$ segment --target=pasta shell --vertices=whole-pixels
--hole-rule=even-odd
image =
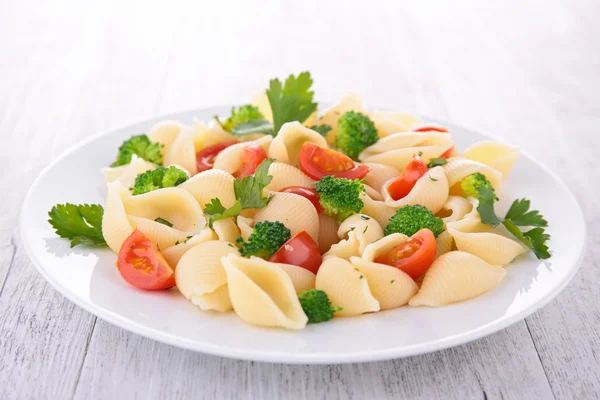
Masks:
[[[366,194],[361,194],[360,197],[364,204],[363,209],[360,211],[364,214],[372,217],[379,223],[381,227],[385,227],[389,223],[389,219],[396,213],[396,209],[386,204],[385,202],[372,199]]]
[[[413,126],[421,121],[418,117],[413,115],[395,112],[388,112],[376,111],[369,114],[370,117],[373,121],[378,131],[379,137],[385,137],[395,133],[408,131]]]
[[[165,188],[139,195],[127,197],[124,202],[125,211],[130,216],[144,218],[154,221],[158,218],[162,218],[173,224],[173,228],[186,232],[198,233],[206,226],[206,221],[203,216],[202,210],[192,195],[188,192],[179,188]]]
[[[408,205],[415,205],[419,204],[427,208],[435,214],[442,209],[448,198],[449,187],[445,172],[442,167],[436,167],[431,169],[417,181],[415,185],[407,196],[399,200],[394,200],[389,193],[388,188],[393,180],[388,181],[384,186],[383,193],[384,198],[387,205],[396,209],[404,207]]]
[[[473,205],[466,198],[458,196],[449,196],[446,202],[438,213],[438,216],[441,217],[444,223],[445,224],[463,219],[466,215],[472,211]]]
[[[363,214],[356,214],[347,218],[340,226],[338,230],[338,235],[342,240],[338,243],[333,245],[329,251],[324,256],[336,256],[341,258],[348,259],[353,256],[360,256],[367,245],[378,240],[383,237],[383,231],[381,227],[375,219]]]
[[[232,218],[228,218],[213,222],[213,229],[219,240],[228,242],[235,243],[237,238],[240,236],[240,230]]]
[[[397,308],[407,304],[410,299],[418,292],[418,287],[414,280],[408,275],[399,269],[384,264],[380,264],[357,257],[353,257],[349,260],[356,269],[365,276],[372,294],[376,298],[380,305],[381,310]]]
[[[183,254],[196,245],[210,240],[217,240],[216,234],[209,228],[205,228],[197,234],[188,239],[188,238],[182,242],[178,243],[161,251],[165,259],[174,271],[176,267]]]
[[[365,189],[365,193],[372,199],[378,201],[383,201],[384,199],[382,195],[380,193],[370,186],[366,184],[364,185]]]
[[[404,148],[396,149],[373,155],[367,156],[359,155],[359,159],[364,163],[377,163],[387,165],[401,171],[411,162],[415,154],[422,154],[422,159],[427,160],[438,157],[451,148],[453,144],[448,145],[432,146],[424,146]]]
[[[514,146],[510,146],[500,143],[492,141],[483,141],[474,144],[465,150],[462,156],[468,159],[476,161],[487,165],[497,170],[502,174],[504,180],[512,169],[519,156],[519,148]]]
[[[225,297],[223,291],[217,292],[217,290],[227,285],[227,276],[220,259],[228,255],[238,253],[237,247],[230,243],[222,241],[209,240],[196,245],[183,254],[175,270],[175,278],[177,287],[182,295],[204,310],[214,310],[224,312],[231,309],[231,301]]]
[[[267,121],[273,121],[273,116],[271,108],[270,103],[267,96],[266,91],[264,91],[255,94],[252,99],[252,105],[256,106]]]
[[[324,147],[328,146],[326,140],[317,132],[304,126],[296,121],[286,123],[282,126],[277,135],[273,140],[269,148],[268,155],[271,158],[275,158],[278,162],[283,163],[290,164],[297,167],[299,155],[301,149],[304,143],[310,142]]]
[[[229,255],[221,260],[226,270],[230,296],[234,310],[243,320],[251,324],[268,327],[281,327],[289,329],[303,329],[308,321],[301,306],[291,279],[287,273],[276,264],[253,257],[249,259],[234,255]]]
[[[463,251],[453,251],[443,255],[436,260],[426,273],[420,291],[409,302],[409,306],[440,306],[458,302],[475,297],[492,289],[498,285],[507,272],[503,268],[491,265],[474,255]]]
[[[113,168],[109,167],[103,168],[101,172],[104,176],[106,182],[112,182],[119,181],[124,187],[129,188],[133,186],[136,178],[138,174],[154,169],[157,167],[155,164],[148,162],[134,154],[133,154],[129,164]]]
[[[486,165],[479,162],[463,158],[454,158],[447,164],[443,166],[448,180],[449,187],[452,188],[456,185],[460,184],[463,179],[468,176],[475,173],[480,173],[486,176],[489,181],[496,190],[499,191],[502,178],[502,174],[498,171]],[[457,193],[462,195],[462,189]]]
[[[194,136],[194,148],[195,154],[206,147],[222,142],[234,141],[238,139],[227,131],[223,130],[221,126],[217,124],[209,125],[204,122],[194,118],[193,128]]]
[[[129,191],[119,182],[107,183],[107,191],[108,193],[102,221],[102,233],[105,240],[111,249],[116,253],[118,253],[122,244],[129,235],[133,232],[135,227],[130,223],[123,203],[130,195]]]
[[[237,224],[240,231],[240,234],[242,238],[246,241],[248,241],[250,235],[252,234],[253,230],[253,220],[254,219],[241,216],[237,216]]]
[[[181,130],[186,126],[176,121],[169,121],[169,120],[160,122],[155,125],[149,130],[147,135],[150,141],[159,143],[163,145],[161,151],[164,156],[169,146],[175,141]]]
[[[194,133],[192,129],[187,127],[181,129],[175,140],[166,149],[163,162],[165,166],[177,165],[185,169],[191,177],[197,173],[196,155],[194,141]]]
[[[453,250],[454,243],[454,239],[448,231],[443,231],[436,239],[436,258],[440,257],[440,256]]]
[[[362,258],[367,261],[373,261],[380,256],[388,253],[397,246],[405,243],[409,239],[406,235],[399,233],[395,233],[388,235],[375,242],[368,244],[365,248],[362,254]]]
[[[365,108],[359,95],[353,92],[348,92],[333,106],[325,110],[323,114],[319,119],[319,124],[326,124],[331,126],[332,130],[328,132],[326,137],[327,141],[330,145],[334,144],[338,128],[338,119],[344,114],[349,111],[361,112],[366,113]]]
[[[292,236],[304,230],[312,237],[315,243],[319,243],[318,239],[319,231],[319,220],[317,212],[312,203],[304,197],[289,193],[278,192],[274,194],[271,200],[267,206],[257,212],[254,219],[254,223],[265,221],[269,221],[273,222],[278,221],[284,224],[291,232]]]
[[[418,147],[431,146],[442,146],[446,148],[450,147],[453,143],[451,138],[447,133],[433,132],[401,132],[392,134],[379,140],[374,144],[364,149],[361,153],[359,157],[361,159],[370,157],[388,152],[392,150],[406,149],[410,149],[411,156],[419,152]],[[425,156],[423,159],[426,160]]]
[[[288,264],[278,263],[270,263],[276,265],[280,267],[290,278],[297,294],[298,294],[304,291],[310,290],[315,288],[316,275],[312,272],[304,268],[297,266]]]
[[[479,257],[489,264],[501,266],[507,265],[517,256],[527,251],[526,247],[515,240],[511,239],[511,234],[501,225],[495,228],[489,225],[481,223],[478,219],[468,219],[447,224],[447,230],[454,239],[458,250],[468,252]]]
[[[340,239],[337,234],[339,226],[337,218],[329,216],[323,213],[319,215],[319,248],[321,253],[324,253],[330,249],[332,245],[338,243]]]
[[[232,206],[236,201],[233,184],[235,179],[232,175],[224,171],[216,169],[210,169],[199,173],[177,187],[183,189],[192,194],[202,209],[204,209],[206,204],[210,203],[212,198],[218,198],[224,207],[228,208]]]
[[[134,226],[148,237],[152,241],[157,244],[158,248],[161,250],[173,246],[178,242],[184,242],[189,237],[199,232],[191,232],[178,230],[150,219],[131,216],[129,218],[133,226]]]
[[[376,312],[380,310],[380,304],[370,291],[369,285],[364,275],[359,271],[347,260],[334,256],[329,256],[324,258],[323,262],[318,271],[315,285],[316,289],[324,291],[327,295],[332,305],[341,307],[344,309],[335,313],[335,316],[352,316],[370,312]]]
[[[315,188],[315,181],[312,179],[299,169],[291,165],[280,162],[273,162],[269,168],[269,174],[273,177],[266,189],[276,192],[292,186],[298,186],[310,188]]]
[[[243,150],[250,145],[258,145],[264,149],[266,153],[273,138],[272,136],[268,135],[259,139],[251,141],[238,143],[223,150],[215,158],[213,168],[216,169],[225,171],[231,174],[233,174],[241,168],[242,164],[240,157]]]
[[[400,172],[394,168],[387,165],[374,163],[364,163],[371,168],[370,172],[365,176],[365,184],[370,186],[377,191],[381,193],[383,189],[384,184],[388,181],[392,179],[400,176]]]

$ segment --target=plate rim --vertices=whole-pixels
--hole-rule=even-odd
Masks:
[[[275,351],[263,351],[242,349],[189,340],[146,326],[82,300],[74,293],[65,289],[42,267],[42,263],[35,256],[30,243],[23,238],[27,235],[21,235],[24,249],[38,272],[56,291],[76,305],[99,318],[113,325],[152,340],[201,353],[241,360],[289,364],[339,364],[380,361],[407,357],[435,352],[468,343],[482,338],[505,329],[526,318],[545,306],[563,291],[577,274],[585,256],[588,244],[588,230],[582,207],[576,196],[556,173],[521,148],[520,153],[533,162],[556,181],[577,205],[577,216],[583,228],[582,243],[578,257],[569,273],[555,289],[547,293],[535,305],[515,313],[506,319],[492,321],[468,332],[446,337],[435,341],[412,345],[408,347],[392,347],[380,350],[346,353],[322,353],[292,354]],[[135,125],[155,120],[169,120],[176,119],[178,115],[225,109],[229,109],[232,105],[216,105],[205,107],[198,107],[134,120],[103,131],[69,147],[44,167],[33,181],[24,198],[19,213],[19,232],[26,232],[24,210],[31,201],[31,197],[41,181],[56,164],[85,145],[111,133]],[[425,120],[429,119],[456,126],[472,132],[479,133],[487,138],[502,143],[506,143],[501,138],[478,129],[473,129],[466,125],[454,123],[443,118],[433,117],[424,113],[411,112]],[[391,107],[370,107],[374,110],[385,110]]]

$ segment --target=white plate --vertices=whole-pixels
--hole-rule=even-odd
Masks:
[[[574,197],[563,183],[549,170],[525,154],[521,155],[500,194],[502,201],[499,208],[503,210],[516,197],[528,197],[550,223],[552,259],[543,262],[530,255],[522,257],[507,267],[508,273],[498,288],[475,299],[443,308],[404,308],[350,318],[338,318],[326,323],[311,325],[300,331],[265,329],[247,325],[233,313],[222,314],[201,311],[186,300],[177,291],[145,292],[128,286],[120,277],[114,265],[116,257],[110,250],[70,249],[67,240],[57,238],[47,221],[47,213],[55,203],[104,203],[105,190],[100,169],[113,161],[118,147],[128,136],[145,132],[158,121],[168,119],[191,123],[193,117],[208,120],[214,115],[227,115],[230,106],[167,115],[115,130],[89,140],[71,149],[46,168],[34,182],[24,202],[20,223],[21,234],[26,250],[41,274],[53,287],[79,306],[113,324],[146,337],[188,349],[221,356],[261,361],[292,363],[337,363],[371,361],[395,358],[435,351],[471,341],[500,330],[528,316],[556,296],[568,283],[576,272],[584,250],[585,225],[582,213]],[[443,121],[425,117],[425,121],[440,122],[450,129],[459,149],[488,137]]]

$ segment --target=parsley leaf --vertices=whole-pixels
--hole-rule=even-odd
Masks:
[[[158,217],[153,221],[160,223],[169,227],[173,227],[173,224],[166,220],[162,218]]]
[[[266,92],[271,108],[273,116],[273,130],[276,134],[284,123],[294,121],[304,122],[317,108],[317,103],[313,102],[314,92],[310,90],[313,83],[310,72],[301,72],[298,76],[290,75],[285,81],[284,86],[279,79],[272,79]]]
[[[494,202],[497,198],[494,191],[493,187],[490,185],[482,185],[477,188],[479,204],[477,208],[483,223],[491,225],[495,227],[501,222],[497,216],[494,209]]]
[[[255,120],[251,120],[247,122],[239,124],[235,126],[231,129],[231,133],[235,135],[240,136],[252,134],[259,134],[274,135],[273,126],[271,122],[261,119],[257,119]]]
[[[547,227],[548,223],[539,212],[536,210],[529,211],[530,205],[530,201],[525,198],[521,199],[518,199],[513,202],[505,218],[511,220],[516,226],[526,226]]]
[[[442,166],[448,163],[448,161],[444,158],[431,158],[426,166],[430,169],[438,166]]]
[[[228,208],[224,207],[218,198],[211,199],[211,203],[205,204],[204,215],[209,218],[209,225],[211,228],[215,221],[232,217],[236,217],[243,209],[258,208],[263,208],[267,205],[271,198],[267,198],[263,197],[263,190],[271,181],[273,177],[268,174],[269,167],[276,160],[272,159],[266,159],[256,169],[254,174],[234,181],[234,192],[237,200],[232,207]]]
[[[332,128],[330,125],[324,124],[320,124],[322,125],[314,125],[309,128],[317,132],[323,136],[324,138],[328,133],[328,132],[332,130]]]
[[[59,237],[69,239],[72,247],[77,245],[98,246],[106,246],[101,227],[104,210],[102,206],[97,204],[88,204],[76,205],[67,203],[54,205],[48,214],[50,218],[48,221],[52,226]]]
[[[523,233],[511,219],[507,219],[503,221],[503,225],[518,239],[534,252],[534,253],[538,259],[547,259],[551,257],[550,253],[548,251],[548,247],[545,242],[550,239],[550,235],[545,233],[544,229],[539,227]]]

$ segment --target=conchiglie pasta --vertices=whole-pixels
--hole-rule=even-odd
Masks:
[[[314,180],[312,179],[299,169],[291,165],[280,162],[273,162],[269,168],[269,173],[272,177],[272,180],[266,188],[267,189],[276,192],[288,187],[294,186],[298,186],[310,188],[314,188],[315,184]]]
[[[231,174],[233,174],[242,167],[242,162],[240,158],[241,154],[245,148],[251,145],[257,145],[263,148],[267,152],[270,144],[274,137],[268,135],[259,139],[245,142],[242,142],[229,147],[220,152],[215,158],[213,168],[216,169],[225,171]]]
[[[395,133],[408,131],[413,126],[421,121],[419,118],[413,115],[395,112],[376,111],[369,114],[370,118],[372,119],[378,131],[379,137],[385,137]]]
[[[294,166],[298,166],[298,160],[300,151],[304,143],[310,142],[324,147],[328,146],[326,140],[317,132],[304,126],[297,122],[289,122],[284,124],[275,138],[271,143],[268,152],[269,158],[275,158],[278,162],[290,164]]]
[[[182,124],[176,121],[167,121],[169,120],[160,122],[155,125],[149,130],[147,135],[150,141],[159,143],[163,145],[161,151],[164,156],[169,146],[175,141],[181,130],[185,129],[185,125]]]
[[[292,236],[304,230],[311,236],[315,243],[319,243],[319,220],[317,212],[312,203],[304,197],[289,193],[283,193],[279,192],[274,194],[271,200],[267,206],[257,212],[254,219],[254,223],[265,221],[269,221],[273,222],[278,221],[284,224],[291,232]]]
[[[497,170],[502,174],[502,178],[505,180],[511,170],[519,155],[519,148],[492,141],[484,141],[473,144],[461,155],[468,159],[480,162],[489,166]]]
[[[399,233],[394,233],[389,235],[388,235],[373,243],[367,245],[364,250],[362,256],[363,259],[369,261],[373,261],[380,256],[387,254],[393,249],[397,246],[404,244],[408,239],[406,235]]]
[[[131,223],[147,237],[153,242],[157,244],[158,248],[161,250],[175,245],[179,242],[184,242],[189,237],[194,235],[199,232],[193,231],[184,231],[170,227],[162,223],[150,219],[131,216],[129,218]]]
[[[384,199],[380,192],[376,190],[370,186],[366,184],[364,184],[365,192],[367,196],[374,200],[379,201],[383,201]]]
[[[409,306],[441,306],[466,300],[480,295],[492,289],[498,285],[507,272],[503,268],[491,265],[475,255],[461,251],[452,251],[436,259],[425,275],[424,279],[419,291],[409,302]]]
[[[253,230],[253,220],[254,219],[241,216],[237,216],[237,225],[240,231],[240,236],[246,241],[248,241],[250,235],[252,234]]]
[[[240,230],[232,218],[228,218],[220,220],[213,222],[213,229],[219,240],[230,242],[235,242],[240,235]]]
[[[325,255],[335,255],[342,258],[348,259],[352,256],[360,256],[367,245],[376,241],[383,237],[383,230],[376,220],[364,214],[354,214],[346,219],[340,226],[338,230],[338,237],[343,240],[331,247],[330,251]]]
[[[287,264],[279,263],[274,264],[279,266],[290,278],[297,294],[298,294],[304,291],[310,290],[315,288],[316,275],[312,272],[304,268],[298,266]]]
[[[436,239],[436,258],[440,257],[440,256],[453,250],[454,243],[454,239],[451,234],[447,231],[443,231]]]
[[[364,204],[363,208],[361,212],[375,219],[379,223],[381,227],[385,228],[389,222],[389,219],[396,213],[396,209],[388,205],[384,202],[375,200],[371,198],[366,194],[361,194],[360,197]]]
[[[483,174],[497,191],[499,190],[502,178],[502,174],[491,167],[476,161],[463,158],[452,158],[449,163],[443,166],[448,180],[449,188],[454,189],[450,194],[462,194],[462,190],[458,187],[454,187],[459,185],[465,177],[475,173],[479,173]]]
[[[445,224],[463,219],[466,215],[472,211],[473,205],[466,198],[458,196],[449,196],[446,202],[438,213],[438,216],[441,217],[444,223]]]
[[[206,225],[206,221],[202,214],[202,210],[192,195],[180,188],[165,188],[134,196],[127,197],[124,202],[125,210],[129,216],[144,218],[154,221],[159,217],[170,222],[174,228],[181,231],[199,233]]]
[[[372,295],[376,298],[380,305],[381,310],[397,308],[407,304],[410,299],[417,293],[418,287],[414,280],[408,275],[397,268],[386,265],[373,262],[357,257],[351,257],[350,261],[354,267],[358,269],[365,277],[368,283]]]
[[[362,151],[359,158],[365,162],[368,158],[394,150],[407,149],[411,149],[411,155],[419,152],[418,147],[442,146],[448,149],[453,143],[451,138],[447,133],[433,132],[398,132],[381,139],[373,145],[369,146]],[[395,169],[404,169],[402,168]]]
[[[222,127],[218,124],[211,123],[211,125],[207,124],[203,121],[194,118],[193,128],[194,136],[194,149],[196,153],[205,148],[206,147],[222,142],[226,142],[237,141],[238,139],[230,133],[222,129]]]
[[[324,253],[329,250],[331,246],[339,242],[340,240],[337,233],[338,232],[339,224],[337,218],[336,218],[323,213],[319,215],[319,248],[321,253]]]
[[[209,228],[205,228],[199,233],[195,235],[194,234],[191,238],[187,238],[183,241],[165,249],[161,251],[165,259],[171,267],[171,268],[175,269],[177,265],[183,254],[196,245],[210,240],[216,240],[218,239],[215,233]]]
[[[389,193],[388,188],[393,180],[388,181],[384,186],[383,191],[385,202],[388,206],[398,209],[410,205],[421,205],[427,208],[434,213],[440,211],[448,199],[448,192],[449,188],[445,173],[442,167],[435,167],[430,170],[417,181],[415,185],[411,190],[408,195],[399,200],[394,200]]]
[[[116,167],[106,167],[101,170],[106,182],[113,182],[117,181],[127,188],[132,187],[138,174],[157,168],[155,164],[148,162],[134,154],[133,153],[130,163],[128,164]]]
[[[378,192],[382,192],[384,184],[388,181],[399,176],[400,176],[400,172],[394,168],[387,165],[374,163],[366,163],[364,164],[371,168],[371,170],[365,177],[365,184],[370,186]]]
[[[186,170],[191,176],[197,173],[196,155],[194,143],[194,133],[192,129],[184,126],[180,131],[173,143],[166,147],[163,163],[166,166],[176,165]]]
[[[327,141],[330,145],[334,144],[338,128],[338,119],[344,114],[349,111],[361,112],[366,113],[365,108],[359,95],[353,92],[348,92],[334,105],[324,111],[322,116],[319,119],[319,124],[325,124],[331,126],[332,130],[328,132],[326,137]]]
[[[135,228],[128,219],[124,204],[127,198],[131,196],[128,190],[119,182],[107,183],[107,189],[108,193],[102,221],[102,233],[105,240],[108,245],[114,252],[118,253],[122,244],[129,235],[133,232]]]
[[[514,258],[528,250],[525,246],[511,238],[511,234],[501,225],[495,228],[489,225],[484,224],[477,219],[473,218],[447,224],[447,230],[454,239],[457,250],[468,252],[481,258],[489,264],[503,266],[511,262]]]
[[[380,310],[380,305],[376,298],[372,294],[365,276],[347,260],[334,256],[329,256],[324,258],[323,262],[318,271],[315,285],[316,289],[324,291],[327,295],[332,305],[343,309],[335,313],[335,316],[351,316],[358,315],[369,312],[376,312]]]
[[[211,169],[199,173],[177,187],[183,189],[192,194],[202,209],[214,198],[218,198],[223,206],[227,208],[232,206],[236,201],[233,184],[235,178],[227,172],[216,169]]]
[[[250,324],[267,327],[281,327],[289,329],[300,329],[304,328],[308,320],[302,309],[290,276],[277,264],[253,257],[249,259],[234,255],[230,255],[222,259],[223,265],[226,271],[230,297],[234,309],[238,316]]]
[[[227,293],[227,276],[221,261],[224,256],[238,253],[237,248],[231,243],[220,241],[210,240],[197,245],[185,252],[179,261],[175,270],[175,278],[177,287],[182,294],[194,304],[205,310],[212,310],[224,312],[229,310],[233,307]]]

